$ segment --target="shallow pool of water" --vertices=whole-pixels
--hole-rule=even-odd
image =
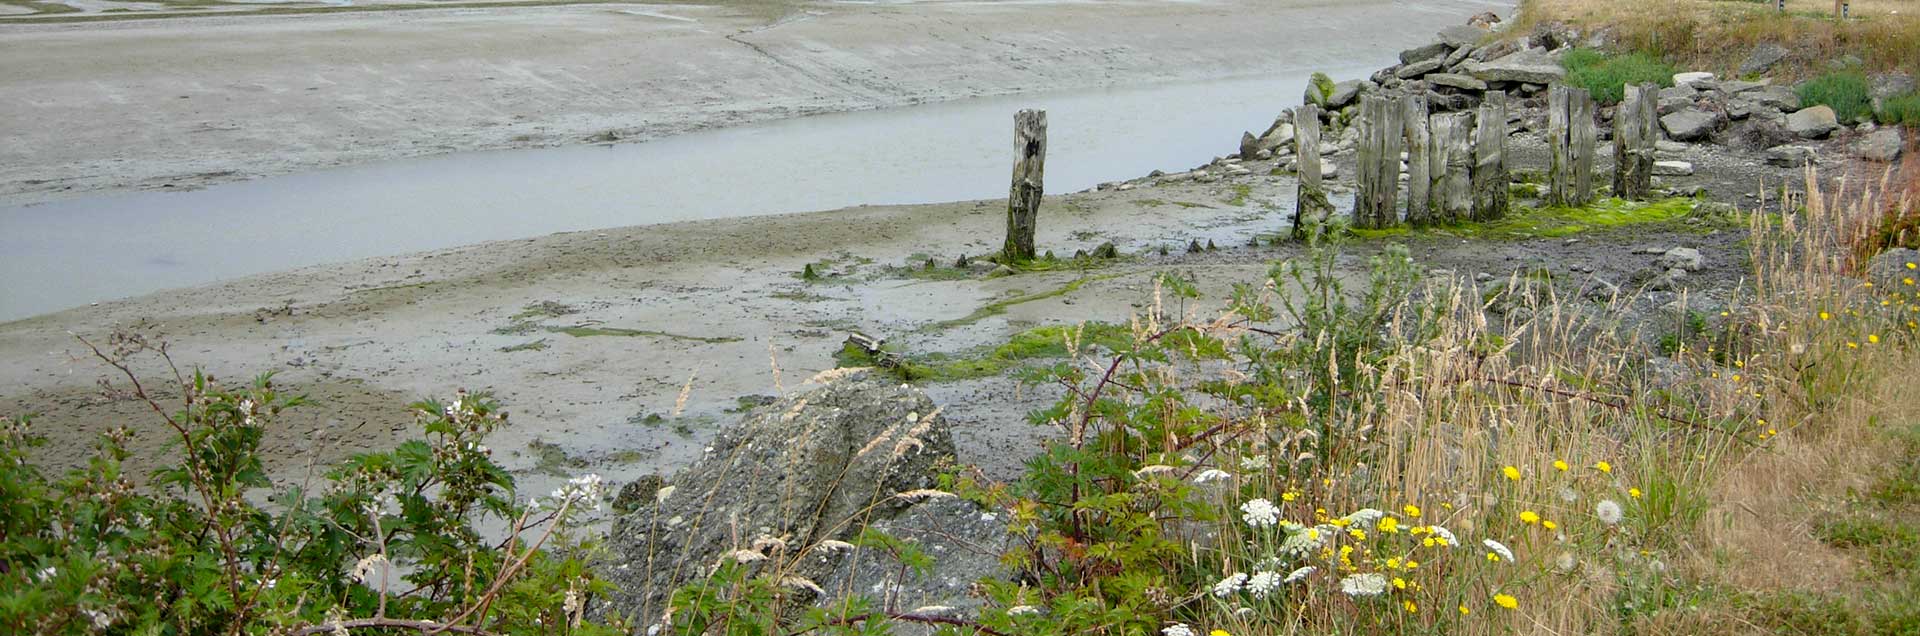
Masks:
[[[1277,113],[1299,102],[1309,69],[1282,75],[1129,88],[983,98],[879,111],[831,114],[694,133],[635,144],[460,153],[230,183],[190,192],[138,192],[0,209],[0,320],[16,319],[95,302],[296,267],[568,231],[702,219],[832,209],[861,204],[915,203],[1005,197],[1013,159],[1012,116],[1019,108],[1045,108],[1049,118],[1046,190],[1058,194],[1157,170],[1181,171],[1235,150],[1241,130],[1263,131]],[[1329,73],[1337,77],[1360,76],[1391,61],[1386,54]]]

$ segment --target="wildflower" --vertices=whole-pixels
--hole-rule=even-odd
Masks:
[[[1230,474],[1222,470],[1216,469],[1208,469],[1200,473],[1193,478],[1193,482],[1197,484],[1203,484],[1214,481],[1226,480],[1230,478]]]
[[[1365,541],[1368,536],[1364,530],[1356,529],[1351,529],[1347,532],[1356,540],[1361,541]]]
[[[1313,566],[1305,566],[1297,569],[1289,573],[1282,581],[1283,584],[1291,584],[1304,579],[1318,570]]]
[[[1341,518],[1348,523],[1362,527],[1370,526],[1383,517],[1384,513],[1380,510],[1369,508],[1364,508]]]
[[[1164,636],[1195,636],[1193,631],[1186,623],[1177,623],[1161,630]]]
[[[1880,337],[1876,334],[1870,334],[1868,337],[1869,344],[1878,344],[1880,341]]]
[[[1210,631],[1209,636],[1233,636],[1229,632],[1219,629],[1215,629]]]
[[[1536,512],[1529,510],[1520,512],[1519,518],[1522,522],[1530,525],[1537,524],[1542,520]]]
[[[1380,532],[1392,534],[1398,532],[1398,522],[1396,518],[1390,516],[1382,518],[1377,524],[1376,527]]]
[[[1554,521],[1550,520],[1542,520],[1541,525],[1544,528],[1548,530],[1553,530],[1557,529],[1557,525]]]
[[[1912,262],[1907,262],[1909,263],[1905,263],[1905,267],[1910,270],[1916,269],[1916,263]]]
[[[1407,589],[1408,585],[1407,581],[1400,577],[1394,577],[1391,582],[1394,588],[1401,590]]]
[[[1593,467],[1603,473],[1611,474],[1612,467],[1610,463],[1606,461],[1598,461]]]
[[[1504,475],[1508,480],[1517,481],[1521,478],[1521,473],[1515,466],[1510,465],[1503,467],[1502,471]]]
[[[1283,502],[1293,502],[1299,497],[1299,493],[1292,491],[1287,491],[1282,493],[1282,498]]]
[[[385,556],[378,553],[374,553],[358,561],[354,567],[350,577],[363,584],[369,584],[375,573],[383,573],[388,562]]]
[[[1438,539],[1443,546],[1450,545],[1457,545],[1458,541],[1455,535],[1446,528],[1438,525],[1429,526],[1429,531]]]
[[[1279,573],[1271,571],[1261,571],[1252,576],[1247,582],[1246,589],[1254,598],[1259,599],[1264,598],[1279,588],[1282,583]]]
[[[1611,500],[1602,500],[1596,505],[1595,514],[1602,522],[1611,525],[1619,524],[1623,517],[1623,512],[1619,504]]]
[[[1508,547],[1498,541],[1491,539],[1483,539],[1483,545],[1492,551],[1489,555],[1489,561],[1496,561],[1503,559],[1510,561],[1514,560],[1514,555]]]
[[[1629,488],[1628,494],[1633,498],[1641,498],[1643,493],[1640,489],[1636,488]],[[1771,429],[1769,431],[1771,434]]]
[[[1571,469],[1565,460],[1555,459],[1552,465],[1557,471],[1565,472]]]
[[[1462,604],[1458,608],[1459,613],[1464,616],[1471,613],[1470,609],[1466,605]]]
[[[1036,615],[1040,613],[1039,608],[1028,605],[1019,605],[1008,608],[1007,614],[1011,616],[1030,615]]]
[[[1331,531],[1331,527],[1326,532],[1315,526],[1315,528],[1302,528],[1289,534],[1280,547],[1280,552],[1297,557],[1305,557],[1319,550],[1324,544],[1324,537]]]
[[[1377,573],[1354,574],[1343,578],[1340,583],[1342,592],[1353,597],[1376,596],[1385,592],[1388,582],[1383,575]]]
[[[56,576],[58,572],[57,567],[49,566],[36,572],[35,577],[38,581],[43,582],[49,581]]]
[[[1410,518],[1418,518],[1421,514],[1421,509],[1417,506],[1412,504],[1408,504],[1403,507],[1402,511],[1404,515]]]
[[[1256,498],[1241,505],[1240,509],[1243,513],[1243,521],[1248,525],[1255,528],[1270,527],[1278,523],[1278,511],[1271,501],[1263,498]]]
[[[1222,579],[1213,586],[1212,591],[1213,595],[1220,598],[1228,597],[1244,588],[1249,578],[1246,573],[1235,573]]]
[[[1241,458],[1240,465],[1243,471],[1257,471],[1268,466],[1268,459],[1266,455],[1256,455],[1258,456],[1246,457]]]
[[[1831,319],[1831,314],[1825,311],[1820,311],[1818,314],[1819,319],[1823,321],[1827,321]]]
[[[1518,603],[1516,597],[1502,593],[1494,595],[1493,599],[1496,604],[1503,608],[1510,610],[1517,609]]]

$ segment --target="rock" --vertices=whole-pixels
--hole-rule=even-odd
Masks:
[[[1471,61],[1480,62],[1501,58],[1521,50],[1519,44],[1511,40],[1500,40],[1475,49],[1468,57]]]
[[[1832,108],[1825,105],[1819,105],[1802,109],[1788,116],[1786,126],[1788,131],[1801,139],[1816,139],[1825,137],[1839,127],[1836,115]]]
[[[1239,147],[1239,156],[1245,158],[1251,159],[1257,157],[1261,150],[1258,145],[1259,139],[1254,136],[1251,132],[1243,132]]]
[[[1740,65],[1739,70],[1742,75],[1755,75],[1764,73],[1783,60],[1788,56],[1789,50],[1779,44],[1768,42],[1757,45],[1748,56]]]
[[[1655,161],[1652,175],[1659,176],[1689,176],[1693,174],[1694,168],[1691,163],[1683,161]]]
[[[1445,59],[1443,55],[1436,56],[1408,64],[1402,67],[1395,73],[1396,77],[1403,79],[1418,78],[1441,68]]]
[[[1911,93],[1916,92],[1916,82],[1914,76],[1902,71],[1885,73],[1877,73],[1869,76],[1869,97],[1876,103]]]
[[[1675,86],[1688,86],[1712,81],[1716,78],[1712,72],[1684,72],[1673,75],[1673,82]]]
[[[1338,177],[1339,172],[1338,165],[1331,161],[1323,158],[1321,161],[1321,174],[1324,179],[1333,179]]]
[[[1451,72],[1459,67],[1473,51],[1472,46],[1457,48],[1445,58],[1443,66]]]
[[[1637,271],[1630,279],[1630,284],[1636,285],[1648,291],[1673,291],[1681,287],[1687,275],[1686,270],[1678,269],[1661,269],[1656,267]]]
[[[1107,259],[1117,258],[1119,254],[1117,247],[1113,242],[1108,241],[1095,248],[1091,255],[1096,258]]]
[[[1761,88],[1743,92],[1742,97],[1751,99],[1761,105],[1773,108],[1784,112],[1798,110],[1801,103],[1797,94],[1787,87],[1770,85]]]
[[[613,511],[618,514],[625,514],[633,512],[643,506],[652,504],[657,493],[665,482],[660,476],[648,474],[622,486],[611,504]]]
[[[1679,153],[1687,151],[1690,147],[1686,144],[1667,140],[1657,140],[1655,144],[1656,151],[1660,153]]]
[[[1485,91],[1488,87],[1486,82],[1469,75],[1450,73],[1435,73],[1427,75],[1424,79],[1429,83],[1436,86],[1443,86],[1471,91]]]
[[[1464,64],[1463,68],[1472,76],[1483,81],[1546,84],[1565,81],[1566,73],[1556,57],[1538,49],[1528,49],[1485,62]]]
[[[1655,266],[1667,270],[1699,271],[1704,265],[1704,257],[1696,248],[1678,247],[1667,251],[1655,260]]]
[[[938,498],[916,504],[897,517],[872,524],[872,528],[902,542],[909,543],[933,561],[925,575],[905,567],[882,548],[857,547],[843,555],[813,557],[834,561],[834,569],[817,583],[830,592],[842,591],[876,600],[885,599],[900,610],[939,607],[942,616],[973,619],[985,600],[970,591],[982,579],[1007,579],[1012,573],[1000,562],[1000,556],[1013,548],[1014,535],[1007,533],[1007,523],[994,514],[969,501],[953,498]],[[932,634],[931,627],[903,623],[894,625],[891,634]],[[841,598],[819,598],[815,604],[824,606]]]
[[[1719,83],[1719,90],[1729,95],[1738,95],[1742,93],[1765,88],[1771,85],[1770,80],[1765,79],[1753,82],[1737,80],[1732,80],[1724,81]]]
[[[1608,302],[1619,296],[1620,292],[1619,286],[1598,277],[1590,278],[1590,283],[1582,293],[1583,297],[1594,301]]]
[[[1475,26],[1464,24],[1448,27],[1439,31],[1437,35],[1439,42],[1453,49],[1470,48],[1477,43],[1490,32],[1486,29]]]
[[[1402,64],[1410,65],[1417,61],[1424,61],[1433,58],[1443,59],[1455,47],[1443,41],[1432,43],[1419,47],[1402,51],[1399,55],[1399,59]]]
[[[1500,16],[1492,12],[1483,12],[1469,18],[1468,25],[1483,29],[1491,29],[1502,22]]]
[[[819,581],[834,568],[811,555],[789,553],[829,540],[848,540],[858,527],[846,519],[880,521],[897,517],[911,502],[893,495],[936,486],[939,467],[955,453],[949,426],[927,395],[873,370],[832,370],[813,378],[822,385],[750,412],[739,423],[720,431],[700,460],[668,479],[655,497],[656,503],[616,519],[607,538],[609,554],[595,567],[613,583],[610,609],[646,623],[657,616],[636,616],[644,606],[658,609],[671,589],[707,571],[734,550],[751,549],[771,562],[793,562],[793,575]]]
[[[1883,288],[1911,292],[1920,286],[1920,250],[1904,248],[1893,248],[1882,252],[1869,260],[1865,269],[1870,281]],[[1905,282],[1910,279],[1915,281],[1916,285],[1909,285]]]
[[[1478,107],[1480,100],[1471,95],[1462,93],[1452,93],[1448,94],[1429,91],[1427,95],[1429,112],[1434,113],[1459,112],[1471,110]]]
[[[1853,152],[1866,160],[1889,163],[1898,159],[1904,147],[1901,130],[1898,126],[1891,126],[1875,131],[1861,137],[1853,146]]]
[[[1337,109],[1353,103],[1361,95],[1376,87],[1373,83],[1361,80],[1350,80],[1337,83],[1326,105],[1330,109]]]
[[[1690,108],[1660,117],[1660,123],[1670,139],[1677,141],[1694,141],[1707,138],[1717,128],[1720,121],[1717,115],[1694,108]]]

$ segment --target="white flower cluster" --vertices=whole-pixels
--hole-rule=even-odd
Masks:
[[[1350,514],[1342,519],[1347,522],[1352,526],[1364,529],[1371,528],[1375,522],[1384,517],[1384,513],[1379,510],[1371,508],[1364,508]]]
[[[1501,543],[1493,539],[1483,539],[1483,545],[1502,559],[1508,562],[1514,561],[1514,555],[1508,547]]]
[[[1430,533],[1434,536],[1444,540],[1449,547],[1458,546],[1459,542],[1456,536],[1451,531],[1444,527],[1432,524],[1429,528]]]
[[[1192,480],[1195,484],[1204,484],[1215,481],[1223,481],[1231,478],[1230,474],[1222,470],[1217,469],[1208,469],[1197,474]]]
[[[1195,636],[1195,632],[1185,623],[1177,623],[1173,625],[1165,628],[1162,631],[1163,636]]]
[[[1312,556],[1324,546],[1327,538],[1333,533],[1334,528],[1327,526],[1305,527],[1291,524],[1288,528],[1290,534],[1283,540],[1279,549],[1282,553],[1297,558],[1306,558]]]
[[[1272,527],[1279,522],[1279,511],[1269,499],[1257,498],[1240,505],[1244,522],[1251,527],[1256,528]]]
[[[1281,584],[1281,577],[1279,573],[1271,571],[1261,571],[1252,576],[1248,582],[1246,588],[1250,595],[1257,599],[1263,599],[1279,588]]]
[[[552,506],[557,507],[571,501],[588,506],[593,510],[599,510],[605,486],[604,482],[598,474],[587,474],[570,480],[564,485],[551,493],[551,498],[555,500]],[[540,505],[536,500],[535,505]]]
[[[1318,568],[1313,566],[1306,566],[1295,570],[1288,574],[1283,580],[1283,584],[1291,584],[1303,580],[1318,570]]]
[[[1233,595],[1245,587],[1249,577],[1244,573],[1235,573],[1222,579],[1213,586],[1212,591],[1215,597],[1224,598]]]
[[[383,554],[374,553],[358,561],[354,567],[351,577],[364,585],[371,585],[375,575],[384,573],[388,560]]]
[[[1388,582],[1384,575],[1377,573],[1365,573],[1347,576],[1340,581],[1342,592],[1353,597],[1366,597],[1377,596],[1385,592]]]

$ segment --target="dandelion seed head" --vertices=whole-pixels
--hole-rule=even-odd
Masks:
[[[1598,502],[1595,509],[1595,515],[1604,523],[1608,525],[1617,525],[1623,518],[1623,512],[1621,506],[1613,500],[1608,499]]]

